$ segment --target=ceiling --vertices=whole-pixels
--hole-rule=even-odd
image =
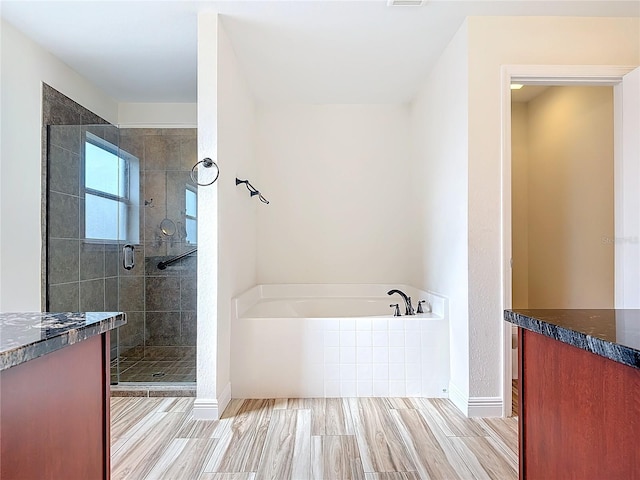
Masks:
[[[639,1],[589,0],[523,1],[515,0],[483,1],[431,0],[421,7],[388,7],[386,0],[201,1],[123,0],[46,1],[0,0],[0,15],[118,102],[196,102],[197,63],[197,13],[216,10],[220,15],[250,89],[257,100],[264,102],[304,103],[402,103],[412,100],[433,64],[467,16],[486,15],[640,16]]]

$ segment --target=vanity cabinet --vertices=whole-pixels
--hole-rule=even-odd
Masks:
[[[592,480],[640,479],[640,448],[637,443],[640,425],[640,350],[636,344],[640,339],[640,311],[600,310],[520,310],[509,313],[508,319],[519,326],[519,457],[520,479],[535,480],[561,479]]]
[[[59,334],[34,343],[30,342],[21,349],[12,349],[13,355],[5,354],[4,368],[0,372],[0,479],[5,480],[105,480],[110,478],[110,421],[109,328],[125,323],[122,315],[108,316],[103,324],[92,322],[89,331],[42,326],[42,331]],[[2,335],[9,334],[11,329],[2,327]],[[47,351],[47,339],[53,351]]]

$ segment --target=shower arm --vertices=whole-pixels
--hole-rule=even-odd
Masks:
[[[185,257],[197,252],[197,248],[195,248],[191,250],[180,255],[174,257],[168,260],[159,262],[157,265],[157,269],[164,270],[169,265]]]

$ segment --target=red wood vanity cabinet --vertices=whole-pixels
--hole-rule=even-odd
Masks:
[[[97,480],[110,478],[109,375],[109,334],[102,334],[11,368],[0,373],[0,442],[1,446],[0,469],[2,480],[34,479]]]
[[[110,476],[110,330],[125,323],[124,314],[102,313],[38,314],[0,314],[0,381],[0,480],[108,480]]]
[[[520,480],[535,480],[625,480],[640,479],[640,370],[532,331],[519,328],[519,436]]]

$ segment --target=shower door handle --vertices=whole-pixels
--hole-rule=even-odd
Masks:
[[[128,244],[123,247],[123,265],[124,269],[129,270],[133,269],[135,265],[135,254],[134,245]]]

